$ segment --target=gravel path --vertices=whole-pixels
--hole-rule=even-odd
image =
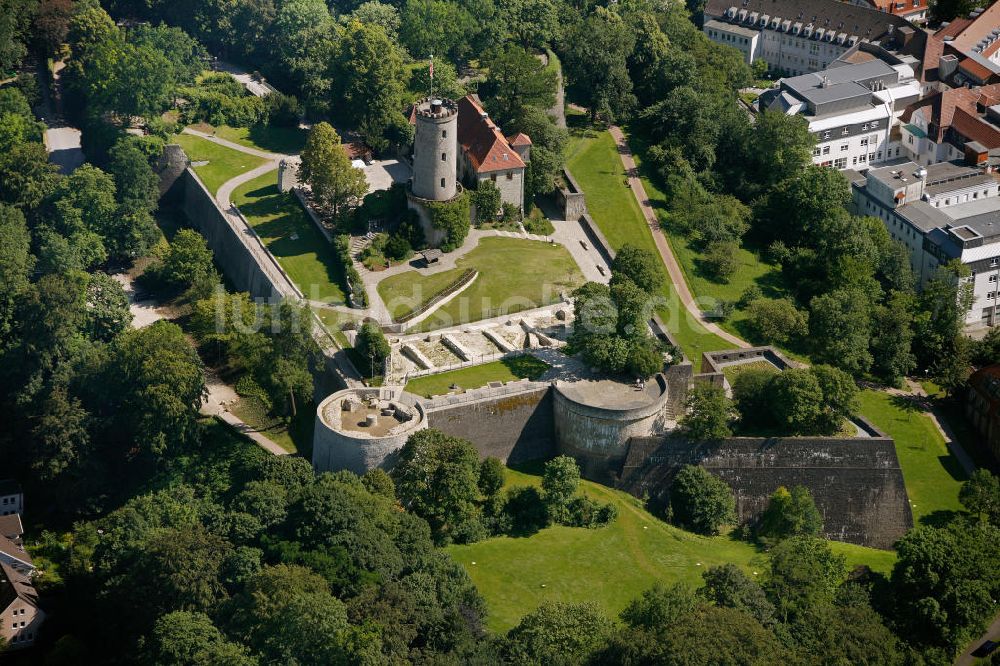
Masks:
[[[707,320],[698,306],[687,284],[682,271],[661,228],[638,174],[638,170],[624,134],[619,127],[612,125],[609,130],[617,145],[633,194],[638,202],[649,227],[662,260],[666,267],[670,278],[684,307],[703,327],[712,333],[743,349],[752,345],[722,329],[716,324]]]

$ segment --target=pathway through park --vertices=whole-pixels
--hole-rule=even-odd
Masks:
[[[723,329],[716,324],[707,320],[702,312],[698,307],[685,279],[683,272],[674,255],[665,236],[640,179],[638,170],[624,134],[618,126],[612,125],[608,129],[616,143],[628,180],[632,192],[638,202],[660,255],[681,302],[685,308],[697,321],[700,325],[712,333],[739,347],[744,348],[752,346],[747,342]]]

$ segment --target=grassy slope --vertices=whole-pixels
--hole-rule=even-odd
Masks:
[[[737,301],[748,286],[755,284],[760,287],[765,296],[775,298],[786,295],[782,284],[780,268],[763,260],[756,254],[742,247],[737,251],[738,270],[728,283],[720,283],[709,278],[700,268],[702,254],[690,244],[687,238],[682,235],[665,230],[664,232],[681,267],[693,296],[718,301]],[[630,135],[630,144],[644,188],[654,209],[663,210],[667,205],[667,197],[643,164],[643,157],[646,146],[640,138]],[[743,310],[735,310],[729,318],[718,322],[722,328],[736,335],[748,339],[748,333],[741,324],[747,318]]]
[[[469,545],[448,547],[452,556],[464,566],[486,600],[489,608],[488,625],[493,631],[503,631],[515,625],[522,616],[546,600],[577,602],[594,601],[612,616],[617,615],[627,603],[658,580],[668,582],[683,581],[695,586],[700,584],[702,572],[710,566],[731,562],[743,567],[751,576],[755,571],[763,575],[767,558],[752,545],[726,536],[702,537],[674,528],[648,513],[634,497],[585,480],[580,487],[585,494],[599,501],[614,501],[619,507],[619,517],[612,525],[601,529],[551,527],[529,537],[500,537]],[[887,573],[895,560],[894,553],[833,542],[834,549],[845,554],[850,564],[867,564],[877,571]],[[508,485],[539,484],[540,477],[508,470]]]
[[[242,397],[229,408],[233,414],[290,453],[295,453],[311,447],[315,417],[315,404],[299,405],[298,415],[292,419],[276,418],[268,414],[259,400]]]
[[[221,185],[233,178],[263,164],[267,160],[222,146],[197,136],[184,134],[174,136],[173,141],[181,146],[192,162],[208,161],[208,164],[193,168],[210,192],[216,194]],[[271,174],[272,180],[277,178]]]
[[[625,174],[614,140],[607,131],[576,130],[570,141],[567,159],[567,167],[584,192],[589,212],[612,246],[616,249],[627,243],[658,254],[651,232],[631,191],[625,184]],[[733,345],[710,333],[681,306],[675,290],[668,280],[662,292],[665,304],[659,311],[675,339],[689,359],[698,365],[703,351],[730,349]]]
[[[291,194],[278,193],[275,172],[268,172],[242,185],[233,192],[233,199],[270,251],[307,298],[338,304],[346,302],[342,287],[342,268],[331,245],[307,217],[303,209]]]
[[[551,366],[530,354],[504,359],[481,365],[418,378],[411,381],[405,387],[407,391],[416,395],[429,397],[448,393],[453,383],[464,389],[472,389],[482,387],[492,381],[508,382],[524,378],[537,379]]]
[[[861,413],[895,440],[897,456],[901,466],[915,521],[933,521],[947,516],[947,512],[959,510],[958,493],[965,476],[957,460],[949,453],[944,439],[928,416],[921,413],[904,399],[880,392],[864,391],[861,396]]]
[[[497,315],[497,309],[503,306],[508,313],[557,301],[561,291],[570,291],[584,282],[574,259],[564,247],[543,242],[501,237],[486,237],[468,254],[458,259],[456,269],[422,278],[416,271],[409,271],[384,279],[378,286],[379,293],[388,305],[397,299],[414,299],[424,302],[459,277],[465,268],[477,269],[481,274],[461,295],[439,309],[418,326],[419,330],[430,330],[460,322],[470,322]],[[416,307],[412,302],[392,309],[396,316]]]

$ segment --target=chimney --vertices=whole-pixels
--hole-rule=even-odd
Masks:
[[[946,80],[957,70],[959,62],[957,57],[952,54],[939,56],[938,69],[938,76],[939,80]]]

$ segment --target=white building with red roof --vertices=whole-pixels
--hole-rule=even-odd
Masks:
[[[513,205],[523,212],[525,175],[532,143],[530,137],[522,132],[506,137],[499,126],[491,119],[476,95],[468,95],[455,102],[457,109],[457,142],[456,177],[469,189],[475,189],[479,183],[488,180],[493,182],[499,189],[503,203]],[[416,123],[417,105],[411,111],[410,123]],[[441,162],[450,162],[449,156],[445,155]],[[415,168],[417,158],[415,153]]]

